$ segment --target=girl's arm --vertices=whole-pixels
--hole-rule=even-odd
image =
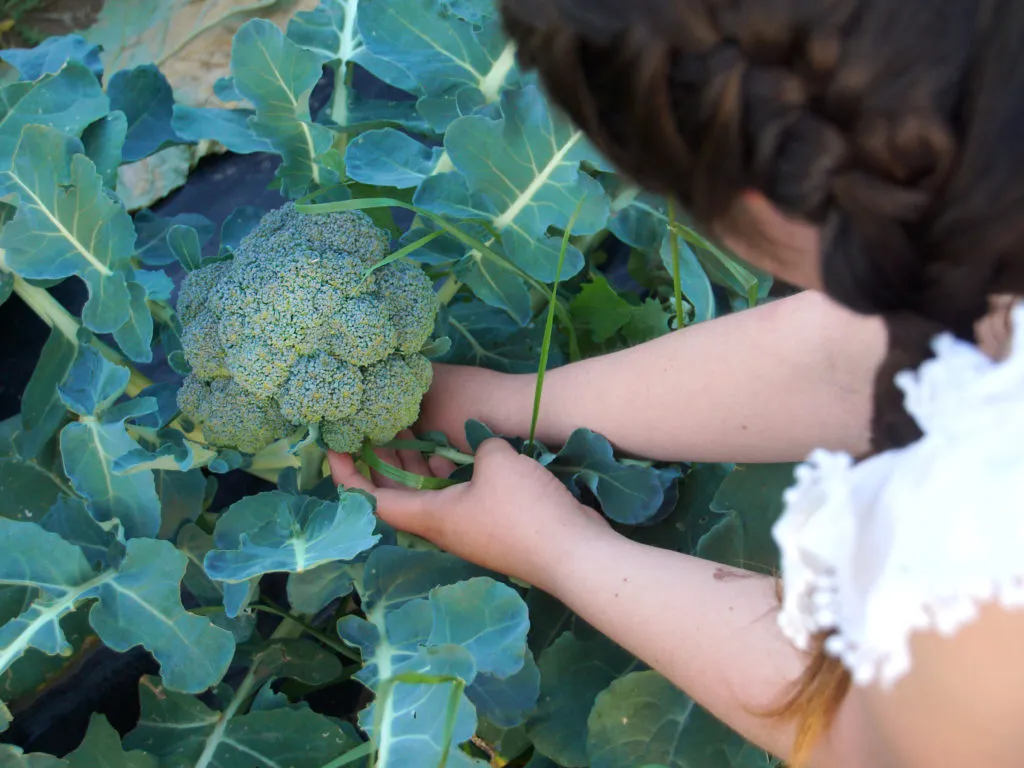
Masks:
[[[868,449],[874,374],[885,353],[887,335],[881,319],[854,314],[817,292],[805,293],[678,331],[636,347],[561,367],[546,374],[537,439],[560,445],[576,427],[586,427],[602,434],[623,451],[668,461],[786,462],[802,460],[815,446],[859,454]],[[460,366],[436,366],[436,383],[426,398],[420,428],[445,432],[455,443],[463,444],[463,424],[470,418],[479,419],[502,434],[525,436],[529,429],[536,376],[510,375]]]
[[[416,491],[395,486],[383,478],[367,479],[359,473],[350,457],[331,454],[332,473],[339,484],[363,489],[377,497],[379,515],[391,525],[430,540],[447,551],[492,570],[514,576],[557,597],[592,626],[653,667],[731,727],[775,755],[788,756],[794,740],[794,724],[758,714],[781,705],[807,660],[787,642],[775,623],[779,604],[771,578],[633,542],[613,531],[599,515],[578,502],[554,476],[535,461],[517,453],[506,441],[490,440],[479,446],[472,481],[439,491]],[[814,768],[877,768],[879,762],[861,759],[855,749],[870,741],[846,708],[820,749]],[[407,470],[423,474],[431,472],[421,455],[401,450],[388,459]]]
[[[788,642],[776,625],[778,601],[774,579],[635,542],[614,534],[597,531],[589,540],[575,542],[571,549],[551,561],[542,586],[593,626],[665,676],[706,709],[749,740],[783,759],[790,755],[796,734],[794,722],[762,716],[782,704],[809,659]],[[866,746],[860,720],[855,710],[845,706],[824,741],[817,746],[812,766],[826,768],[875,768],[878,764],[860,751]]]

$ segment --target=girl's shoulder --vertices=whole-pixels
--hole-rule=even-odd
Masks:
[[[982,604],[994,602],[1008,608],[1024,607],[1024,411],[1024,301],[1002,304],[1004,334],[995,320],[974,345],[945,334],[934,339],[935,356],[915,371],[902,372],[896,380],[924,437],[905,448],[887,451],[857,464],[846,454],[817,451],[797,469],[795,485],[786,493],[785,510],[773,531],[780,549],[784,594],[779,626],[796,645],[806,649],[815,633],[830,632],[825,651],[842,659],[857,683],[890,685],[910,670],[910,634],[923,629],[948,635],[975,619]]]

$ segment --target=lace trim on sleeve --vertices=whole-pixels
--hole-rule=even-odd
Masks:
[[[976,617],[980,603],[994,601],[1010,609],[1024,606],[1024,304],[1018,304],[1012,314],[1014,331],[1007,356],[997,363],[973,345],[943,334],[934,341],[935,356],[916,371],[901,373],[895,380],[924,436],[905,448],[885,452],[857,464],[846,454],[816,450],[797,471],[795,485],[785,494],[785,511],[772,531],[780,549],[784,595],[778,624],[796,646],[807,650],[812,635],[829,630],[826,652],[843,660],[856,684],[891,685],[910,670],[910,637],[914,631],[931,630],[948,636]]]

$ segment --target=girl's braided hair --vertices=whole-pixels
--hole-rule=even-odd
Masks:
[[[892,381],[895,373],[925,361],[933,335],[946,329],[969,341],[993,294],[1024,294],[1024,47],[1024,4],[1016,0],[499,0],[504,20],[525,67],[536,70],[553,100],[623,172],[648,189],[676,198],[704,225],[723,218],[743,190],[759,190],[784,213],[822,227],[822,275],[828,294],[853,310],[885,317],[890,349],[877,375],[872,430],[874,451],[906,445],[921,436]],[[804,755],[834,714],[850,683],[837,663],[818,654],[794,697],[779,712],[800,718],[797,752]]]

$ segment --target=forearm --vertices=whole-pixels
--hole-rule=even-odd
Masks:
[[[575,428],[586,427],[601,433],[621,450],[651,458],[673,461],[781,462],[802,460],[815,446],[860,453],[868,449],[874,373],[887,346],[884,326],[879,320],[853,314],[819,294],[807,293],[688,328],[630,349],[564,366],[548,373],[545,381],[537,438],[554,446],[564,441]],[[502,434],[527,435],[536,380],[534,375],[502,376],[480,371],[471,375],[481,379],[465,386],[465,398],[453,394],[451,403],[432,405],[428,420],[440,425],[439,409],[483,420]]]
[[[795,736],[795,723],[760,715],[779,706],[791,692],[807,661],[782,635],[775,624],[778,606],[774,579],[605,534],[573,545],[573,552],[559,554],[544,587],[592,625],[666,677],[722,721],[754,743],[784,759],[789,755]],[[813,765],[831,768],[860,768],[855,725],[851,713],[845,712],[817,749]]]

